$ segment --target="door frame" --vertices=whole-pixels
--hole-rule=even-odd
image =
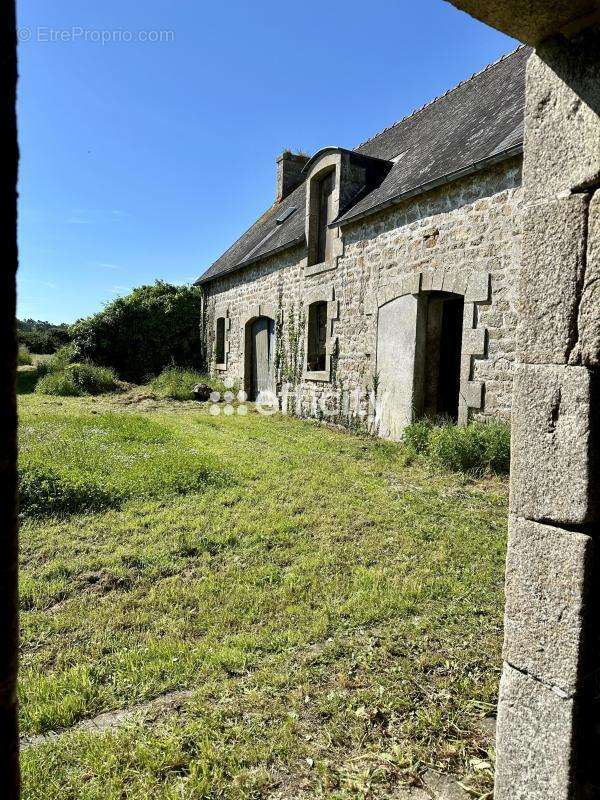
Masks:
[[[268,303],[261,303],[246,307],[241,316],[240,325],[240,382],[245,392],[249,395],[252,388],[251,384],[252,380],[251,358],[252,354],[251,333],[251,327],[253,322],[260,317],[264,317],[270,320],[273,324],[272,352],[274,357],[277,344],[276,340],[277,332],[277,320],[278,316],[281,312],[274,306]],[[275,379],[273,385],[273,391],[275,391]]]

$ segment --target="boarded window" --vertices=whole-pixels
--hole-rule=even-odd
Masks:
[[[217,319],[216,326],[216,360],[217,364],[223,364],[225,361],[225,317],[221,317]]]
[[[318,182],[315,187],[317,194],[317,223],[315,257],[315,263],[321,263],[331,259],[331,247],[333,239],[333,231],[327,226],[333,220],[333,199],[334,179],[335,173],[331,171],[321,179]]]
[[[307,365],[308,371],[322,371],[326,369],[327,318],[327,302],[323,301],[319,301],[311,304],[309,307],[308,322],[308,350]]]

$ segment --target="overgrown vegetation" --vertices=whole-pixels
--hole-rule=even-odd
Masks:
[[[212,390],[218,392],[223,396],[228,392],[237,393],[239,386],[236,382],[232,388],[227,388],[221,380],[192,370],[187,370],[176,367],[169,367],[151,381],[150,387],[157,396],[183,401],[193,399],[193,388],[198,384],[210,386]]]
[[[157,411],[132,413],[119,395],[61,400],[32,395],[21,399],[21,470],[33,487],[23,509],[21,597],[22,653],[20,697],[23,735],[59,730],[61,735],[23,751],[24,792],[28,800],[174,800],[180,798],[247,800],[377,799],[398,796],[400,783],[417,784],[426,766],[459,774],[476,798],[491,790],[491,755],[477,725],[494,706],[500,666],[502,590],[506,519],[506,482],[497,478],[479,479],[432,469],[420,458],[407,465],[403,446],[345,433],[283,416],[212,416],[198,407],[157,401]],[[159,714],[140,713],[126,724],[104,733],[71,730],[72,725],[102,712],[132,707],[168,691],[192,689],[191,697]]]
[[[446,421],[436,425],[432,420],[424,419],[411,424],[404,432],[404,442],[414,454],[426,456],[431,462],[444,469],[474,474],[496,473],[508,475],[510,464],[510,426],[506,422],[494,420],[485,423],[474,422],[462,427]]]
[[[18,357],[17,362],[19,366],[29,366],[33,365],[33,361],[29,350],[27,346],[21,343],[18,348]]]
[[[197,287],[175,286],[159,281],[153,285],[136,288],[128,295],[112,302],[102,311],[86,319],[80,320],[71,328],[78,361],[88,361],[114,369],[122,380],[142,383],[172,364],[182,367],[198,369],[200,356],[201,290]]]
[[[17,320],[17,332],[19,342],[27,347],[29,351],[38,354],[51,354],[70,341],[69,327],[63,323],[59,325],[47,322],[30,319]]]
[[[112,391],[117,387],[117,380],[114,371],[105,367],[100,367],[91,363],[72,363],[76,351],[72,345],[66,345],[58,350],[50,359],[37,365],[37,372],[39,379],[35,387],[35,392],[39,394],[62,396],[96,395]]]

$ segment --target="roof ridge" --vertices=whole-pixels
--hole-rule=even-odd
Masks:
[[[463,86],[475,78],[496,66],[522,49],[528,46],[524,44],[519,44],[515,49],[502,55],[497,59],[458,83],[440,95],[435,97],[421,106],[415,109],[408,114],[357,145],[352,149],[357,150],[362,147],[371,142],[379,136],[415,116],[422,111],[444,98],[457,89]]]

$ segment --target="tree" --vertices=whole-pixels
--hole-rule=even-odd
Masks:
[[[201,288],[177,286],[158,281],[153,285],[145,285],[134,289],[132,293],[107,305],[104,310],[88,318],[78,321],[71,329],[76,357],[82,360],[89,359],[95,363],[113,368],[122,379],[141,383],[151,376],[159,374],[166,366],[173,365],[196,368],[200,367]]]

